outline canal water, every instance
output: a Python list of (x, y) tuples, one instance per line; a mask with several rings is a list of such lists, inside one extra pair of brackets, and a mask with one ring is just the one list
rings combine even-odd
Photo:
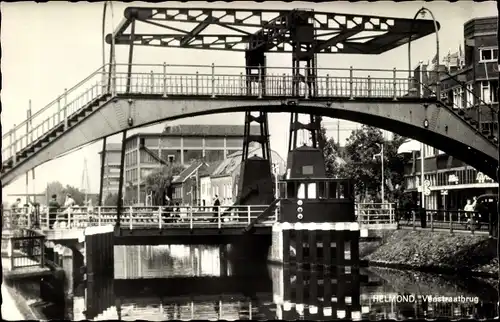
[[(68, 318), (74, 320), (94, 319), (99, 320), (119, 319), (124, 320), (173, 320), (216, 319), (235, 320), (299, 319), (332, 320), (332, 312), (340, 317), (347, 311), (360, 311), (363, 319), (453, 318), (495, 318), (496, 289), (487, 280), (473, 279), (376, 268), (362, 268), (358, 275), (359, 283), (343, 283), (343, 289), (335, 287), (335, 277), (327, 272), (309, 273), (292, 268), (253, 262), (234, 262), (226, 258), (224, 249), (217, 247), (172, 245), (168, 246), (115, 246), (115, 278), (89, 280), (76, 286), (72, 300), (65, 304), (48, 305), (42, 312), (50, 319)], [(324, 304), (329, 293), (333, 299), (329, 305)], [(338, 301), (340, 297), (349, 293), (349, 299)], [(433, 302), (429, 301), (429, 296), (433, 296)], [(350, 273), (358, 273), (349, 269)]]

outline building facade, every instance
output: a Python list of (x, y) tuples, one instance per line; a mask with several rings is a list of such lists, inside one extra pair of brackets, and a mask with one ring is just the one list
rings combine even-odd
[[(162, 162), (170, 162), (180, 164), (186, 167), (198, 160), (203, 160), (209, 164), (217, 161), (224, 160), (229, 155), (241, 149), (243, 144), (244, 132), (244, 126), (224, 125), (180, 125), (176, 126), (167, 126), (162, 133), (139, 133), (128, 137), (126, 142), (124, 186), (131, 192), (125, 195), (136, 196), (128, 201), (135, 204), (144, 203), (146, 193), (144, 179), (158, 168), (162, 166)], [(259, 126), (251, 126), (251, 134), (259, 134)]]
[[(239, 151), (232, 154), (218, 166), (212, 173), (210, 177), (210, 185), (212, 196), (218, 195), (222, 204), (228, 205), (233, 204), (236, 200), (238, 192), (238, 186), (240, 174), (242, 151)], [(286, 163), (282, 157), (278, 153), (271, 149), (271, 160), (278, 165), (278, 174), (283, 175), (286, 171)], [(256, 155), (257, 156), (262, 157), (262, 151), (260, 147), (252, 148), (249, 153), (252, 156)]]
[[(106, 144), (106, 148), (104, 164), (103, 189), (103, 202), (107, 195), (113, 194), (117, 194), (118, 192), (120, 173), (120, 164), (121, 148), (121, 144)], [(99, 151), (99, 158), (101, 158), (103, 151)]]
[[(497, 17), (487, 17), (470, 20), (464, 26), (464, 50), (460, 47), (457, 53), (450, 53), (444, 58), (446, 72), (441, 73), (440, 81), (442, 93), (441, 97), (448, 101), (449, 105), (459, 113), (479, 124), (481, 131), (487, 135), (492, 135), (499, 129), (495, 114), (491, 113), (491, 107), (498, 112), (498, 79), (497, 62), (498, 56), (497, 35)], [(494, 183), (492, 179), (461, 161), (430, 146), (424, 145), (424, 178), (430, 182), (430, 195), (425, 198), (425, 208), (430, 209), (463, 209), (467, 199), (486, 193), (496, 193), (498, 189), (498, 183)], [(405, 169), (405, 183), (407, 191), (413, 194), (414, 201), (419, 198), (418, 188), (421, 184), (420, 151), (413, 153), (412, 157)], [(415, 76), (424, 82), (427, 76), (423, 76), (427, 66), (421, 65), (416, 70)]]

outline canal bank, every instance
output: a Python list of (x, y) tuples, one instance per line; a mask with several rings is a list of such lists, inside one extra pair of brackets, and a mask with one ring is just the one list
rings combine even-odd
[(409, 270), (414, 270), (448, 274), (461, 274), (470, 276), (491, 277), (497, 277), (496, 256), (497, 258), (496, 241), (483, 234), (474, 235), (466, 233), (432, 232), (415, 230), (398, 230), (391, 232), (384, 232), (376, 242), (361, 242), (360, 247), (360, 257), (368, 262), (370, 266)]

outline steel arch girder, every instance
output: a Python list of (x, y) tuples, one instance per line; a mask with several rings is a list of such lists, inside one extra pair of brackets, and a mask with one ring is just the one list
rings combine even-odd
[[(12, 169), (0, 175), (3, 187), (29, 170), (46, 162), (64, 153), (107, 136), (131, 129), (127, 123), (126, 118), (117, 118), (116, 115), (129, 115), (129, 98), (135, 101), (136, 111), (141, 111), (135, 115), (134, 127), (139, 127), (165, 120), (171, 120), (191, 116), (265, 109), (268, 113), (279, 112), (291, 112), (299, 110), (303, 113), (310, 113), (345, 119), (371, 125), (419, 140), (461, 160), (469, 164), (492, 178), (496, 178), (496, 168), (498, 160), (498, 147), (483, 136), (477, 134), (476, 130), (446, 108), (432, 104), (425, 108), (419, 103), (399, 102), (395, 101), (379, 102), (357, 100), (344, 102), (301, 100), (295, 106), (287, 105), (284, 100), (274, 99), (238, 99), (233, 97), (212, 99), (206, 98), (168, 98), (127, 95), (122, 95), (105, 104), (83, 120), (29, 158), (19, 163)], [(425, 119), (429, 121), (428, 129), (424, 127)]]

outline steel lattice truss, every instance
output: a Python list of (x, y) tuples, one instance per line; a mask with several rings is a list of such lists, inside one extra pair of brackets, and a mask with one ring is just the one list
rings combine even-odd
[[(417, 19), (412, 23), (413, 19), (408, 19), (320, 12), (304, 10), (260, 10), (238, 9), (175, 8), (130, 7), (125, 9), (125, 18), (114, 33), (116, 44), (203, 49), (234, 51), (262, 50), (266, 52), (292, 52), (291, 31), (294, 27), (292, 22), (298, 17), (304, 18), (314, 25), (314, 53), (324, 53), (379, 54), (392, 49), (408, 42), (410, 36), (415, 40), (435, 32), (433, 21)], [(133, 20), (136, 24), (134, 34), (130, 33)], [(147, 25), (145, 29), (150, 28), (145, 32), (141, 32), (141, 24)], [(110, 44), (112, 35), (108, 35), (105, 40)]]

